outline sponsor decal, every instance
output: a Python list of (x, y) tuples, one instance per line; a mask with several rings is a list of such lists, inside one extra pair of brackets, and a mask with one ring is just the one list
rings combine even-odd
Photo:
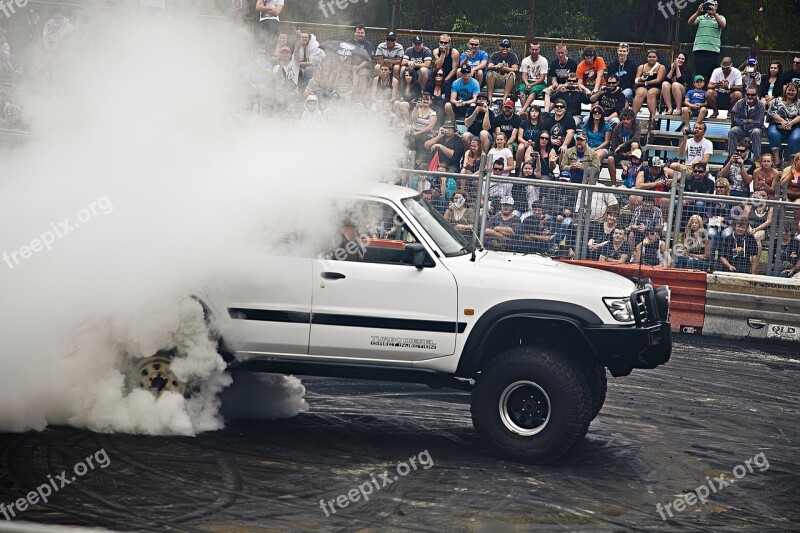
[(370, 344), (374, 346), (380, 346), (400, 348), (424, 349), (431, 350), (436, 350), (436, 344), (433, 340), (427, 339), (380, 336), (371, 336), (371, 340)]

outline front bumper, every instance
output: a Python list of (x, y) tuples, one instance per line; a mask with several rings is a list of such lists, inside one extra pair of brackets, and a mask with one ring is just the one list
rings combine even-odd
[(669, 319), (669, 287), (661, 287), (655, 291), (651, 285), (646, 285), (644, 289), (634, 291), (631, 295), (631, 302), (635, 311), (635, 325), (619, 326), (612, 325), (592, 326), (585, 327), (585, 334), (595, 349), (602, 364), (607, 367), (615, 377), (627, 375), (635, 368), (651, 369), (667, 362), (671, 356), (672, 340)]

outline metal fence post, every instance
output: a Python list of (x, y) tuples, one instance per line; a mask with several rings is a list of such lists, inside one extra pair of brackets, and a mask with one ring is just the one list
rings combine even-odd
[[(782, 203), (776, 206), (773, 212), (773, 221), (776, 228), (779, 228), (778, 235), (774, 247), (774, 255), (770, 258), (770, 262), (768, 270), (769, 274), (774, 276), (778, 273), (774, 259), (780, 257), (782, 252), (782, 229), (785, 222), (785, 209)], [(787, 200), (788, 185), (784, 188), (782, 183), (779, 180), (775, 193), (775, 199), (782, 202)]]
[[(588, 241), (589, 226), (591, 222), (591, 211), (593, 190), (589, 189), (583, 189), (580, 193), (580, 201), (578, 211), (575, 216), (580, 215), (580, 224), (577, 224), (575, 259), (585, 259)], [(594, 169), (590, 168), (584, 181), (586, 183), (596, 183), (596, 178)]]
[[(667, 225), (667, 230), (665, 246), (665, 250), (671, 250), (671, 240), (673, 229), (676, 193), (679, 180), (673, 178), (669, 199), (669, 209)], [(681, 173), (681, 181), (686, 178)]]
[[(681, 171), (680, 182), (681, 186), (677, 188), (677, 203), (673, 203), (673, 206), (676, 210), (676, 219), (673, 227), (671, 225), (669, 231), (673, 232), (671, 237), (672, 241), (672, 247), (669, 246), (669, 240), (666, 246), (666, 249), (671, 250), (671, 267), (675, 260), (683, 213), (683, 203), (685, 180), (688, 178), (684, 174), (682, 167)], [(674, 187), (679, 180), (673, 180), (673, 185)], [(670, 237), (668, 234), (668, 240)]]
[(492, 170), (491, 165), (487, 164), (488, 159), (486, 154), (481, 155), (481, 168), (480, 172), (481, 182), (481, 187), (479, 193), (479, 208), (482, 203), (480, 221), (480, 225), (478, 233), (479, 237), (479, 242), (482, 248), (485, 238), (485, 231), (488, 217), (490, 178)]

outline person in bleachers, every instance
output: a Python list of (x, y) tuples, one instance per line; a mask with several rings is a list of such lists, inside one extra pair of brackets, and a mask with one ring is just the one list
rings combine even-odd
[(534, 172), (536, 179), (555, 180), (555, 170), (558, 160), (558, 154), (551, 141), (550, 131), (544, 130), (540, 132), (538, 139), (526, 150), (524, 157), (526, 161), (532, 161), (534, 165)]
[(702, 75), (696, 75), (693, 79), (693, 83), (694, 87), (687, 92), (683, 100), (681, 110), (684, 126), (684, 131), (691, 131), (690, 122), (690, 117), (696, 117), (696, 124), (701, 124), (707, 115), (708, 109), (708, 105), (706, 99), (705, 81)]
[(378, 44), (375, 51), (375, 59), (376, 63), (374, 69), (374, 74), (379, 76), (381, 67), (387, 60), (392, 66), (392, 76), (399, 81), (401, 65), (405, 50), (401, 44), (397, 42), (397, 38), (395, 32), (389, 32), (386, 37), (384, 42)]
[(445, 80), (454, 80), (458, 75), (458, 69), (460, 54), (452, 45), (451, 37), (446, 34), (442, 34), (439, 39), (439, 46), (433, 49), (433, 56), (434, 64), (433, 68), (444, 72), (445, 76)]
[(656, 50), (647, 50), (647, 62), (638, 67), (635, 80), (636, 86), (636, 90), (632, 107), (634, 111), (637, 115), (646, 99), (647, 102), (651, 123), (658, 110), (657, 99), (661, 91), (662, 85), (666, 75), (666, 67), (658, 61), (658, 55)]
[[(800, 204), (800, 151), (793, 156), (790, 166), (785, 167), (781, 177), (781, 183), (782, 187), (787, 187), (787, 200)], [(794, 213), (795, 221), (800, 225), (800, 209), (795, 209)]]
[(422, 90), (416, 78), (416, 72), (406, 68), (398, 86), (397, 94), (397, 98), (393, 105), (394, 112), (405, 120), (410, 120), (410, 112), (412, 107), (421, 97)]
[(520, 218), (513, 212), (514, 202), (512, 196), (506, 196), (499, 199), (500, 207), (499, 212), (489, 216), (485, 230), (486, 243), (487, 248), (505, 250), (512, 248), (516, 242), (521, 223)]
[[(720, 239), (725, 238), (733, 233), (734, 205), (730, 201), (722, 200), (708, 202), (706, 206), (707, 233), (711, 241), (711, 259), (713, 260), (716, 256), (717, 246)], [(715, 182), (715, 195), (724, 196), (728, 196), (730, 191), (730, 185), (727, 179), (723, 178), (718, 178)]]
[(475, 210), (468, 204), (466, 192), (461, 189), (456, 189), (452, 194), (450, 198), (450, 203), (444, 215), (445, 220), (451, 224), (459, 233), (471, 242), (475, 223)]
[(573, 118), (575, 127), (579, 126), (582, 122), (581, 113), (582, 115), (582, 104), (589, 104), (589, 98), (585, 92), (581, 90), (578, 77), (575, 73), (570, 73), (564, 90), (558, 93), (558, 98), (565, 102), (566, 106), (566, 115)]
[(661, 93), (663, 102), (666, 108), (666, 114), (681, 115), (681, 109), (687, 89), (690, 77), (686, 63), (686, 56), (684, 52), (679, 52), (670, 67), (662, 84)]
[(699, 161), (708, 164), (713, 153), (713, 146), (710, 140), (705, 138), (705, 134), (707, 127), (705, 123), (697, 123), (693, 130), (683, 130), (684, 135), (678, 151), (679, 156), (685, 160), (685, 166), (676, 161), (670, 165), (670, 168), (679, 173), (689, 174), (694, 163)]
[(778, 265), (778, 277), (790, 278), (795, 277), (800, 271), (800, 242), (796, 237), (796, 226), (790, 222), (783, 225), (781, 237), (781, 253), (776, 258)]
[(586, 133), (579, 131), (575, 136), (575, 146), (567, 149), (562, 156), (560, 164), (561, 171), (568, 170), (570, 174), (572, 183), (586, 183), (587, 178), (590, 174), (595, 180), (600, 171), (601, 163), (596, 153), (588, 146)]
[(576, 72), (579, 88), (586, 94), (587, 98), (592, 94), (600, 91), (600, 87), (605, 84), (605, 75), (607, 68), (603, 58), (597, 55), (596, 50), (592, 47), (586, 47), (583, 53), (583, 60), (578, 66)]
[(617, 59), (608, 64), (608, 75), (605, 80), (608, 82), (611, 76), (615, 76), (618, 82), (618, 88), (629, 104), (632, 101), (634, 92), (634, 81), (636, 69), (636, 65), (629, 58), (629, 45), (621, 42), (617, 48)]
[(479, 86), (483, 86), (484, 80), (486, 75), (489, 58), (488, 53), (480, 49), (480, 40), (476, 37), (471, 37), (468, 42), (468, 49), (460, 55), (459, 62), (460, 67), (466, 64), (471, 68), (473, 78), (478, 82)]
[(504, 176), (509, 176), (514, 169), (514, 159), (512, 150), (507, 145), (507, 138), (503, 132), (498, 132), (494, 137), (494, 142), (493, 146), (488, 153), (488, 159), (495, 164), (498, 160), (502, 160), (504, 166), (501, 173)]
[(6, 38), (6, 29), (0, 25), (0, 79), (12, 80), (15, 73), (12, 62), (11, 47)]
[(542, 204), (537, 201), (532, 203), (531, 208), (531, 214), (524, 219), (520, 226), (516, 250), (521, 253), (535, 253), (546, 254), (551, 247), (554, 238), (551, 221), (545, 214)]
[(0, 128), (14, 129), (29, 130), (30, 128), (24, 119), (21, 107), (8, 100), (2, 86), (0, 86)]
[[(545, 209), (551, 216), (555, 234), (549, 254), (570, 258), (574, 257), (574, 251), (576, 236), (574, 220), (574, 207), (577, 201), (578, 191), (572, 188), (557, 187), (548, 189), (547, 193), (548, 197), (542, 202)], [(571, 175), (569, 171), (563, 170), (558, 177), (558, 181), (566, 183), (571, 182)]]
[(424, 147), (435, 154), (438, 154), (439, 160), (447, 166), (448, 172), (455, 173), (460, 170), (460, 163), (464, 154), (464, 150), (463, 143), (459, 136), (455, 135), (456, 127), (454, 122), (448, 120), (439, 128), (438, 133), (425, 142)]
[(312, 78), (313, 74), (316, 70), (320, 69), (322, 61), (325, 57), (325, 53), (322, 49), (317, 41), (316, 36), (307, 32), (302, 32), (298, 29), (296, 32), (296, 37), (293, 58), (299, 69), (298, 84), (300, 88), (304, 88)]
[(698, 4), (698, 8), (690, 17), (688, 21), (689, 26), (698, 26), (693, 46), (695, 74), (703, 75), (707, 80), (718, 63), (719, 57), (722, 31), (726, 26), (726, 18), (717, 12), (717, 0), (708, 0)]
[(550, 115), (547, 113), (542, 113), (540, 107), (534, 104), (530, 108), (528, 112), (521, 115), (522, 121), (520, 126), (521, 138), (519, 145), (516, 152), (516, 164), (518, 168), (532, 156), (528, 153), (533, 151), (532, 147), (537, 141), (541, 132), (549, 128)]
[(548, 114), (551, 110), (551, 98), (558, 98), (558, 93), (564, 90), (564, 85), (569, 74), (577, 71), (578, 64), (575, 60), (568, 57), (568, 50), (565, 44), (561, 43), (556, 45), (556, 58), (550, 64), (548, 75), (550, 82), (549, 86), (543, 91), (544, 95), (544, 107), (543, 111)]
[(712, 111), (710, 118), (717, 118), (719, 109), (730, 110), (733, 105), (742, 98), (742, 94), (744, 90), (741, 71), (737, 68), (732, 66), (732, 59), (729, 57), (724, 57), (721, 62), (719, 67), (713, 71), (709, 80), (706, 97), (709, 107)]
[(510, 100), (506, 100), (502, 107), (501, 113), (495, 116), (491, 124), (491, 128), (495, 138), (501, 133), (505, 134), (506, 142), (507, 147), (513, 152), (517, 150), (521, 137), (522, 118), (514, 112), (514, 103)]
[[(473, 175), (477, 175), (479, 171), (480, 167), (481, 158), (484, 152), (482, 150), (480, 141), (478, 138), (474, 138), (470, 141), (468, 150), (464, 154), (461, 172), (462, 174)], [(468, 189), (472, 187), (473, 180), (463, 180), (459, 187), (472, 192)]]
[[(415, 143), (416, 157), (418, 162), (429, 162), (432, 155), (425, 147), (425, 143), (431, 139), (431, 134), (437, 122), (437, 118), (436, 111), (431, 108), (431, 95), (423, 92), (411, 114), (410, 120), (412, 127), (411, 135), (414, 139)], [(408, 71), (404, 75), (410, 73)]]
[(65, 17), (63, 11), (57, 10), (53, 12), (52, 18), (45, 23), (42, 34), (42, 41), (45, 63), (48, 63), (53, 55), (57, 50), (62, 40), (71, 34), (74, 28), (69, 19)]
[(523, 58), (520, 68), (521, 76), (521, 82), (518, 87), (519, 97), (519, 101), (522, 107), (522, 112), (526, 112), (535, 99), (541, 95), (546, 86), (546, 80), (549, 69), (549, 65), (547, 59), (540, 55), (541, 48), (538, 42), (531, 42), (529, 45), (529, 55)]
[(774, 199), (776, 185), (780, 178), (780, 174), (775, 168), (771, 154), (762, 154), (761, 159), (761, 166), (755, 169), (752, 174), (753, 191), (757, 191), (761, 190), (766, 191), (769, 199)]
[(743, 85), (746, 88), (753, 86), (757, 88), (761, 85), (762, 77), (761, 73), (758, 70), (757, 58), (754, 56), (750, 56), (740, 68), (742, 73)]
[(477, 96), (474, 108), (471, 108), (472, 113), (467, 116), (464, 121), (467, 131), (461, 136), (466, 148), (473, 138), (478, 138), (481, 144), (481, 147), (484, 152), (488, 152), (492, 144), (493, 138), (491, 131), (491, 125), (495, 116), (494, 112), (489, 108), (489, 101), (486, 93), (481, 92)]
[(787, 69), (783, 76), (783, 82), (784, 86), (790, 84), (800, 86), (800, 54), (795, 54), (792, 63), (792, 69)]
[(631, 250), (625, 239), (625, 229), (617, 227), (612, 231), (612, 239), (599, 249), (599, 261), (622, 264), (627, 264), (632, 254)]
[(781, 153), (781, 144), (785, 139), (787, 143), (787, 159), (800, 152), (800, 102), (798, 98), (800, 91), (800, 86), (792, 84), (784, 85), (782, 96), (773, 100), (769, 107), (768, 114), (771, 122), (767, 131), (770, 147), (777, 168), (782, 165)]
[[(631, 109), (624, 109), (620, 115), (620, 123), (613, 127), (608, 158), (608, 167), (612, 186), (617, 186), (616, 169), (616, 163), (629, 160), (634, 151), (639, 151), (638, 159), (641, 160), (641, 153), (639, 146), (641, 135), (641, 128), (635, 120), (635, 115)], [(633, 181), (628, 187), (633, 187)], [(635, 173), (633, 177), (635, 180)]]
[(412, 38), (412, 46), (406, 49), (401, 64), (401, 80), (405, 70), (410, 69), (414, 71), (421, 87), (424, 88), (427, 84), (433, 59), (432, 52), (428, 47), (424, 46), (422, 37), (418, 35)]
[(651, 266), (670, 266), (669, 258), (664, 241), (660, 239), (659, 233), (656, 229), (650, 228), (646, 230), (645, 237), (636, 245), (634, 259), (633, 263)]
[(372, 81), (372, 97), (373, 103), (377, 105), (378, 102), (393, 104), (397, 97), (397, 90), (399, 83), (392, 75), (392, 64), (385, 60), (380, 67), (380, 71), (379, 75), (374, 77)]
[[(472, 78), (472, 69), (467, 65), (463, 65), (460, 69), (460, 77), (452, 83), (449, 100), (445, 105), (446, 118), (456, 123), (456, 119), (465, 117), (473, 111), (473, 106), (476, 104), (478, 95), (481, 94), (478, 82)], [(445, 70), (439, 69), (443, 75)], [(488, 96), (486, 100), (488, 103)]]
[(726, 271), (757, 274), (759, 258), (758, 250), (758, 246), (754, 237), (747, 232), (748, 228), (748, 221), (745, 217), (734, 220), (733, 227), (733, 233), (727, 237), (723, 238), (720, 244), (719, 257), (719, 263)]
[(642, 196), (641, 205), (634, 211), (629, 228), (629, 243), (633, 249), (637, 244), (643, 241), (649, 231), (656, 231), (660, 233), (663, 227), (663, 218), (662, 211), (658, 208), (654, 206), (654, 198), (650, 196)]
[[(602, 107), (604, 119), (612, 128), (619, 123), (619, 117), (622, 111), (628, 107), (628, 102), (624, 94), (619, 85), (619, 77), (615, 74), (608, 74), (606, 85), (602, 87), (601, 91), (592, 95), (589, 100), (590, 103), (597, 103)], [(587, 127), (589, 120), (593, 117), (589, 116), (584, 119), (584, 129)]]
[(550, 123), (549, 131), (552, 145), (562, 154), (570, 147), (573, 146), (575, 131), (575, 122), (573, 118), (567, 114), (567, 105), (565, 101), (559, 97), (555, 102), (554, 106), (554, 113)]
[(782, 95), (783, 81), (783, 68), (780, 61), (771, 61), (769, 68), (769, 74), (763, 77), (761, 82), (759, 94), (762, 102), (767, 109), (774, 99)]
[[(362, 49), (369, 54), (370, 57), (374, 57), (375, 53), (375, 47), (366, 37), (366, 29), (364, 24), (356, 24), (354, 27), (354, 38), (347, 41), (349, 43)], [(361, 64), (358, 68), (362, 68)], [(364, 66), (368, 68), (368, 65)]]
[(766, 230), (772, 225), (773, 217), (773, 208), (765, 203), (767, 196), (766, 191), (755, 191), (752, 195), (753, 201), (745, 205), (744, 211), (742, 217), (748, 221), (748, 233), (754, 237), (758, 246), (758, 254), (760, 258), (762, 248), (762, 243), (766, 235)]
[(729, 155), (733, 155), (739, 141), (749, 137), (752, 148), (754, 159), (760, 159), (761, 151), (761, 134), (766, 114), (766, 110), (758, 98), (758, 90), (756, 85), (751, 85), (746, 87), (744, 99), (740, 100), (731, 107), (732, 125), (728, 133), (728, 149)]
[[(642, 190), (661, 191), (667, 191), (671, 188), (674, 175), (674, 171), (669, 168), (665, 168), (664, 163), (659, 156), (652, 156), (647, 165), (642, 167), (637, 174), (634, 188)], [(654, 202), (659, 204), (660, 197)]]
[(591, 108), (589, 117), (589, 123), (585, 126), (584, 130), (587, 137), (588, 146), (596, 153), (601, 165), (604, 159), (608, 156), (611, 137), (611, 125), (607, 123), (604, 117), (604, 111), (601, 105), (596, 105)]
[(613, 234), (615, 230), (621, 230), (623, 242), (624, 244), (625, 229), (617, 227), (618, 213), (618, 204), (606, 209), (603, 220), (590, 223), (588, 231), (587, 252), (587, 260), (600, 260), (601, 250), (609, 244), (613, 239)]
[(753, 160), (748, 157), (748, 148), (742, 143), (737, 143), (733, 154), (729, 156), (726, 162), (718, 174), (719, 177), (727, 179), (730, 184), (730, 195), (733, 196), (746, 198), (750, 196), (750, 184), (752, 181), (752, 174), (755, 170), (755, 164)]
[[(713, 178), (707, 171), (707, 165), (701, 162), (697, 162), (692, 167), (692, 171), (691, 175), (687, 176), (683, 184), (685, 193), (715, 194), (715, 182)], [(684, 207), (683, 212), (682, 221), (690, 219), (692, 215), (705, 216), (706, 201), (702, 199), (697, 199), (684, 197), (683, 202)]]
[[(541, 192), (541, 188), (534, 185), (524, 185), (524, 204), (527, 209), (526, 213), (530, 211), (534, 202), (538, 202), (540, 200)], [(536, 162), (533, 160), (529, 160), (522, 164), (520, 174), (520, 178), (532, 181), (533, 182), (538, 179), (536, 175)], [(515, 185), (511, 195), (514, 196), (517, 190), (518, 185)], [(519, 200), (515, 196), (515, 201)], [(522, 215), (519, 217), (524, 220)]]
[(704, 227), (703, 220), (700, 215), (694, 214), (689, 218), (680, 243), (676, 251), (675, 266), (679, 268), (702, 270), (708, 270), (710, 265), (709, 261), (711, 256), (711, 242)]
[(490, 56), (487, 69), (487, 89), (490, 99), (492, 98), (494, 89), (497, 84), (501, 85), (503, 92), (502, 101), (507, 100), (512, 92), (516, 81), (516, 75), (519, 70), (520, 64), (518, 57), (511, 49), (511, 42), (507, 39), (502, 39), (500, 43), (500, 49)]
[(446, 105), (450, 100), (451, 90), (452, 86), (450, 81), (444, 81), (444, 72), (440, 69), (435, 71), (424, 88), (424, 92), (429, 92), (432, 96), (432, 107), (437, 110), (437, 114), (443, 122), (446, 118), (446, 113), (445, 109)]

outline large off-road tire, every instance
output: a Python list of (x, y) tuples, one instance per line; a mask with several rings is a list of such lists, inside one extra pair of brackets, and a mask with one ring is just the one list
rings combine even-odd
[(538, 347), (521, 347), (509, 350), (491, 360), (482, 370), (473, 391), (471, 409), (474, 427), (499, 457), (535, 464), (546, 464), (558, 460), (586, 435), (591, 418), (592, 397), (581, 368), (551, 349)]
[(605, 367), (592, 365), (585, 367), (585, 378), (591, 394), (591, 401), (590, 420), (594, 420), (601, 410), (605, 402), (607, 390), (607, 372)]

